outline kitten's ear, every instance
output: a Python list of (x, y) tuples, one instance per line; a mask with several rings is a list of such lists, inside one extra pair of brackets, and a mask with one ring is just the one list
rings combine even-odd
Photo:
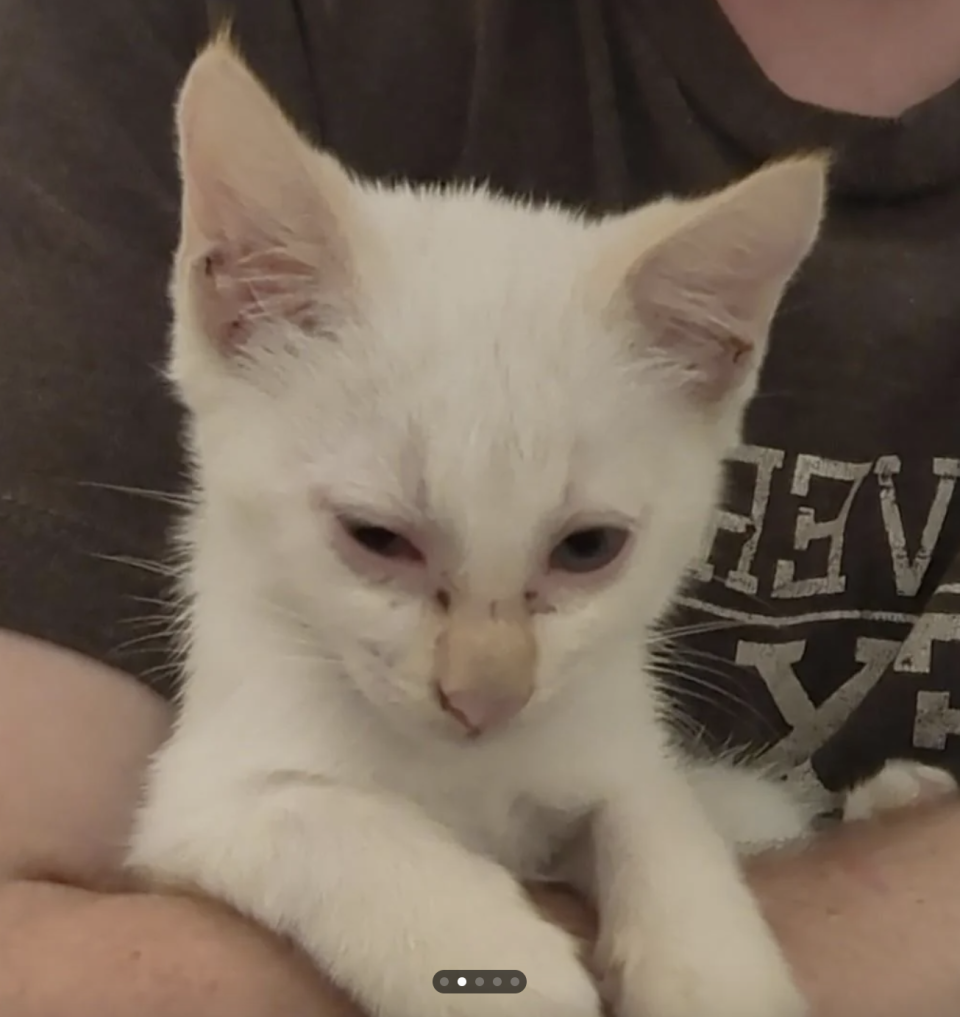
[(198, 56), (187, 76), (178, 102), (177, 123), (183, 194), (181, 243), (178, 255), (178, 279), (187, 287), (196, 323), (207, 338), (224, 353), (238, 349), (263, 324), (287, 322), (307, 330), (323, 327), (320, 317), (350, 286), (350, 255), (346, 227), (354, 186), (338, 162), (312, 148), (299, 134), (223, 36)]
[(762, 359), (770, 325), (784, 290), (815, 242), (823, 212), (827, 163), (824, 157), (813, 156), (775, 164), (708, 198), (675, 206), (676, 224), (666, 223), (667, 229), (652, 245), (642, 212), (637, 215), (636, 243), (639, 248), (620, 283), (620, 294), (644, 339), (644, 354), (650, 354), (697, 404), (706, 407), (724, 403), (729, 396), (750, 394)]

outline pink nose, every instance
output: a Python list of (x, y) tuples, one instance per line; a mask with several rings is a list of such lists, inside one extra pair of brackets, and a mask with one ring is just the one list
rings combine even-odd
[(476, 735), (504, 723), (520, 712), (529, 700), (531, 692), (524, 690), (519, 690), (515, 693), (496, 692), (492, 690), (461, 690), (447, 694), (438, 686), (438, 695), (442, 708), (453, 717), (472, 734)]

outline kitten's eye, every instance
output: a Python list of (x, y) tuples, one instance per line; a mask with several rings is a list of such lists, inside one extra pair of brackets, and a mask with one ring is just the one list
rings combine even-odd
[(360, 521), (347, 519), (340, 521), (345, 532), (352, 540), (366, 551), (380, 558), (395, 561), (422, 562), (424, 558), (422, 553), (408, 538), (385, 527)]
[(617, 559), (627, 543), (629, 536), (628, 530), (606, 526), (596, 526), (575, 531), (569, 534), (553, 548), (549, 558), (549, 567), (554, 570), (568, 573), (585, 574), (599, 571)]

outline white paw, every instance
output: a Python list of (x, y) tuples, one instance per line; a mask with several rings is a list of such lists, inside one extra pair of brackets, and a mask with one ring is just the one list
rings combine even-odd
[(848, 792), (844, 801), (843, 817), (845, 821), (865, 820), (883, 813), (930, 801), (957, 792), (957, 783), (950, 773), (944, 770), (908, 760), (894, 760), (887, 763), (879, 773)]
[[(531, 910), (529, 914), (499, 914), (496, 921), (489, 924), (473, 916), (466, 916), (460, 930), (447, 930), (428, 951), (435, 960), (423, 966), (430, 971), (427, 991), (421, 996), (416, 992), (408, 994), (404, 1005), (398, 1007), (396, 998), (376, 1000), (380, 1005), (378, 1012), (414, 1017), (601, 1017), (602, 1009), (598, 991), (580, 959), (578, 946), (572, 937), (539, 917)], [(520, 993), (439, 993), (432, 986), (432, 976), (436, 970), (457, 969), (517, 969), (524, 973), (527, 985)]]
[(754, 928), (739, 935), (731, 922), (730, 928), (692, 932), (689, 936), (664, 938), (652, 930), (641, 938), (619, 938), (603, 951), (608, 955), (602, 961), (604, 995), (611, 1001), (616, 1017), (806, 1017), (809, 1011), (770, 932)]

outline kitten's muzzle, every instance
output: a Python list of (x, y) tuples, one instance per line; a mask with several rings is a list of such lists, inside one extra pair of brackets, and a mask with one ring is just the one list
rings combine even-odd
[(434, 663), (434, 680), (440, 706), (470, 734), (476, 736), (503, 724), (518, 714), (529, 701), (534, 691), (537, 656), (537, 648), (529, 613), (521, 607), (507, 609), (501, 604), (493, 604), (485, 610), (456, 609), (447, 618), (447, 623), (436, 644)]

